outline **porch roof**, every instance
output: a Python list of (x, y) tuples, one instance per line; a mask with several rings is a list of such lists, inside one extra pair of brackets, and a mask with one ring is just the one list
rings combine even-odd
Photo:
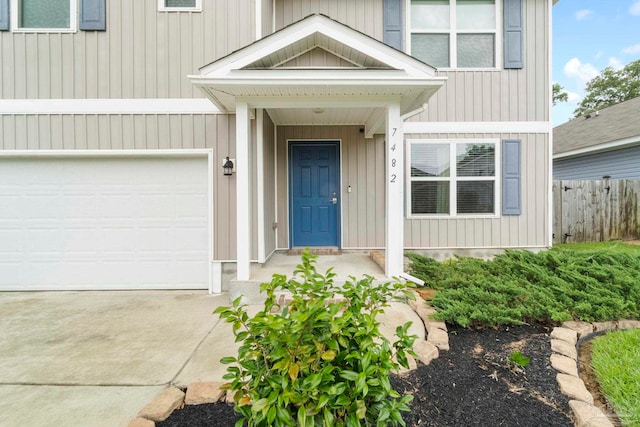
[[(276, 124), (369, 124), (369, 134), (384, 128), (384, 116), (379, 109), (391, 102), (399, 102), (402, 116), (422, 107), (444, 83), (447, 77), (436, 76), (435, 68), (324, 15), (313, 14), (247, 46), (201, 68), (201, 74), (188, 77), (222, 111), (234, 113), (236, 98), (248, 102), (251, 107), (278, 109), (271, 117)], [(299, 66), (293, 60), (318, 49), (332, 57), (330, 64)], [(331, 109), (330, 114), (324, 114), (325, 109)]]

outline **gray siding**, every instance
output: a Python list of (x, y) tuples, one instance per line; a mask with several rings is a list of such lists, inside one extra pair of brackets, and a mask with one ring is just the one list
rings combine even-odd
[(214, 224), (214, 259), (225, 260), (236, 258), (236, 230), (235, 209), (236, 197), (235, 176), (225, 178), (221, 166), (222, 158), (228, 155), (233, 158), (235, 154), (235, 115), (113, 115), (40, 115), (0, 116), (0, 150), (82, 150), (86, 149), (105, 150), (134, 149), (196, 149), (211, 148), (214, 153), (214, 200), (213, 204)]
[(428, 135), (409, 135), (410, 139), (462, 139), (473, 138), (518, 139), (522, 140), (522, 214), (515, 216), (499, 216), (495, 218), (423, 219), (405, 219), (405, 248), (460, 248), (541, 247), (547, 245), (549, 225), (548, 220), (549, 201), (547, 196), (549, 187), (548, 172), (548, 136), (543, 134), (510, 134), (506, 135), (488, 134), (432, 134)]
[(275, 0), (276, 14), (276, 31), (313, 13), (321, 13), (381, 41), (383, 40), (383, 27), (382, 0), (325, 0), (321, 1), (315, 0)]
[[(406, 139), (484, 139), (522, 139), (522, 214), (515, 216), (498, 216), (494, 218), (476, 218), (406, 219), (404, 224), (405, 236), (405, 247), (414, 249), (447, 248), (543, 247), (547, 244), (548, 234), (548, 136), (541, 134), (511, 134), (507, 135), (487, 134), (413, 134)], [(385, 222), (384, 137), (378, 136), (373, 140), (365, 140), (359, 130), (359, 126), (279, 126), (277, 134), (278, 180), (278, 248), (288, 248), (288, 236), (287, 151), (287, 140), (308, 139), (341, 139), (342, 165), (342, 232), (344, 248), (379, 248), (385, 246), (384, 235)], [(349, 185), (353, 188), (351, 193), (346, 192)]]
[(276, 190), (275, 185), (276, 179), (275, 148), (275, 127), (269, 115), (265, 112), (263, 125), (264, 145), (264, 172), (263, 176), (264, 184), (264, 212), (265, 236), (264, 240), (265, 244), (265, 255), (268, 256), (276, 249), (276, 233), (272, 226), (276, 221)]
[(273, 0), (255, 0), (257, 1), (261, 1), (262, 7), (262, 37), (270, 34), (273, 32), (274, 16)]
[(186, 75), (198, 73), (198, 68), (254, 41), (255, 37), (255, 0), (235, 0), (231, 1), (203, 0), (202, 12), (158, 12), (158, 0), (108, 0), (107, 5), (107, 30), (103, 32), (49, 33), (24, 33), (0, 32), (0, 99), (63, 98), (176, 98), (203, 97), (187, 79)]
[(626, 148), (588, 155), (563, 159), (557, 159), (553, 161), (553, 175), (554, 179), (582, 179), (586, 180), (593, 179), (601, 179), (605, 176), (609, 176), (613, 179), (640, 179), (640, 146)]
[[(373, 140), (365, 140), (364, 134), (359, 132), (360, 126), (277, 126), (278, 200), (278, 239), (277, 244), (279, 248), (287, 248), (289, 244), (288, 217), (287, 140), (341, 140), (341, 158), (342, 224), (343, 248), (363, 248), (384, 247), (384, 205), (385, 201), (384, 182), (384, 138), (380, 136)], [(348, 185), (352, 187), (352, 193), (347, 192)]]
[(525, 63), (523, 69), (488, 71), (439, 71), (437, 75), (449, 77), (444, 85), (429, 102), (427, 111), (408, 120), (418, 122), (441, 122), (452, 121), (456, 122), (477, 121), (549, 121), (549, 33), (548, 0), (524, 0), (524, 33)]

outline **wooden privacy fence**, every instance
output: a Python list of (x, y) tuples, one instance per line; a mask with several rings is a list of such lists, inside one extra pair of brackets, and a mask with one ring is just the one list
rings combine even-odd
[(640, 180), (606, 180), (554, 180), (553, 185), (553, 202), (554, 216), (553, 221), (554, 243), (587, 242), (640, 239), (640, 209), (638, 201), (640, 192)]

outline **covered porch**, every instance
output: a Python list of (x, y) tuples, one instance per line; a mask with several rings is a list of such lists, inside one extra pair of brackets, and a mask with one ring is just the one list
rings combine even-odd
[[(423, 108), (427, 101), (444, 83), (445, 78), (435, 77), (435, 69), (405, 54), (323, 15), (312, 15), (300, 21), (202, 68), (201, 74), (190, 78), (222, 112), (235, 113), (236, 252), (237, 272), (236, 283), (262, 281), (271, 277), (272, 265), (281, 274), (301, 260), (271, 251), (266, 241), (272, 229), (284, 236), (284, 247), (276, 245), (275, 249), (326, 246), (342, 250), (345, 246), (343, 200), (353, 189), (342, 168), (344, 138), (338, 128), (354, 127), (366, 141), (382, 144), (383, 150), (374, 161), (381, 172), (379, 189), (383, 192), (384, 203), (380, 214), (385, 225), (381, 251), (386, 255), (383, 272), (371, 261), (356, 262), (345, 254), (322, 260), (335, 265), (344, 265), (345, 276), (365, 273), (383, 279), (403, 274), (404, 250), (404, 197), (405, 163), (403, 121)], [(322, 206), (297, 204), (298, 192), (305, 193), (307, 187), (319, 189), (314, 196)], [(276, 197), (276, 221), (264, 214), (271, 197)], [(269, 173), (276, 175), (274, 192), (266, 186), (263, 177), (270, 177)], [(274, 141), (275, 150), (273, 162), (267, 160), (269, 147), (266, 141)], [(294, 129), (301, 137), (284, 137), (285, 131)], [(326, 240), (320, 233), (335, 233), (335, 240)], [(332, 175), (332, 164), (336, 166), (335, 179), (321, 180)], [(256, 254), (259, 266), (251, 267)], [(328, 154), (316, 149), (326, 145)], [(348, 249), (374, 249), (369, 246)], [(265, 264), (270, 256), (275, 263)]]

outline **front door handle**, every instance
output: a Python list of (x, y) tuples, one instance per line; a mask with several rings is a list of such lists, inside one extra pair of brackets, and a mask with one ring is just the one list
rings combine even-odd
[(338, 199), (335, 197), (334, 196), (331, 200), (332, 205), (333, 204), (337, 204)]

